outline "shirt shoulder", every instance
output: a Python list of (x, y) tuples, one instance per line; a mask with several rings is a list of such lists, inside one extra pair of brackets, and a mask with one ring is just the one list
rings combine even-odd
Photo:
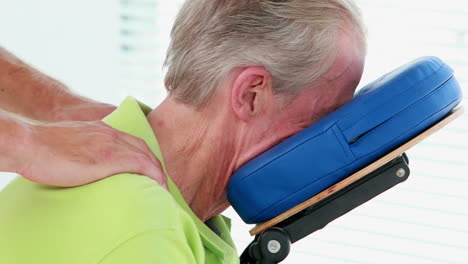
[(119, 219), (125, 219), (122, 223), (127, 224), (132, 223), (143, 228), (172, 228), (182, 221), (190, 220), (182, 209), (173, 198), (170, 193), (149, 177), (133, 174), (119, 174), (89, 185), (78, 187), (78, 193), (84, 192), (89, 196), (93, 197), (92, 201), (88, 200), (87, 206), (92, 207), (97, 209), (106, 208), (106, 211), (94, 212), (102, 214), (105, 218), (107, 213), (111, 213), (114, 220)]
[[(191, 219), (174, 200), (168, 191), (163, 188), (156, 182), (148, 177), (132, 174), (119, 174), (91, 184), (72, 188), (62, 188), (36, 184), (22, 178), (18, 178), (3, 190), (0, 194), (0, 248), (10, 250), (10, 258), (15, 258), (16, 263), (28, 263), (43, 256), (49, 256), (47, 263), (93, 263), (102, 258), (121, 244), (135, 236), (140, 236), (148, 232), (154, 235), (156, 230), (162, 234), (170, 233), (174, 230), (181, 230), (186, 242), (189, 240), (193, 248), (203, 248), (196, 226)], [(26, 255), (16, 251), (22, 248), (28, 248), (33, 250), (25, 258), (23, 262), (18, 261), (18, 255)], [(9, 259), (5, 255), (0, 257), (0, 263)], [(71, 255), (75, 256), (75, 260), (69, 260)], [(15, 240), (15, 245), (9, 242)], [(81, 248), (78, 253), (75, 248)]]

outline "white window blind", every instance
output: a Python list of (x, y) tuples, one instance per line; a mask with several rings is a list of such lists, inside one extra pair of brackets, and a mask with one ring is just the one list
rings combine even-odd
[(121, 97), (131, 95), (154, 107), (165, 98), (166, 93), (163, 83), (163, 74), (162, 67), (169, 42), (170, 30), (178, 10), (183, 1), (179, 0), (166, 1), (150, 0), (120, 0), (121, 9), (120, 22), (121, 26), (120, 35), (120, 40), (121, 58), (120, 58), (122, 85), (121, 90)]

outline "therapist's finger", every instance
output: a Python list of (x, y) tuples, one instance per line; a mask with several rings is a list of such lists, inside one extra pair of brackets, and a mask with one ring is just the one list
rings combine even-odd
[[(163, 168), (160, 162), (148, 146), (145, 141), (139, 138), (123, 133), (120, 136), (122, 140), (124, 140), (133, 146), (133, 149), (122, 150), (127, 152), (130, 156), (129, 162), (133, 159), (134, 164), (127, 163), (127, 166), (131, 166), (131, 170), (130, 172), (138, 174), (147, 176), (155, 180), (162, 186), (167, 189), (167, 178), (164, 173)], [(124, 166), (126, 164), (121, 164)]]
[(160, 162), (152, 152), (148, 146), (144, 142), (138, 147), (141, 152), (141, 156), (137, 157), (138, 161), (138, 174), (147, 176), (158, 182), (162, 186), (167, 189), (167, 178), (164, 173), (163, 168)]

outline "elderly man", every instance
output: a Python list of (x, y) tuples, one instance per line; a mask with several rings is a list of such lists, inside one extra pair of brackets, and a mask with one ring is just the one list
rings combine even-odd
[[(133, 174), (120, 174), (75, 188), (60, 188), (34, 183), (19, 177), (0, 194), (0, 263), (238, 263), (235, 247), (229, 235), (229, 220), (219, 214), (229, 206), (226, 196), (226, 187), (233, 172), (252, 158), (319, 119), (350, 100), (361, 77), (365, 51), (365, 40), (358, 10), (351, 0), (291, 0), (281, 1), (259, 0), (192, 0), (186, 2), (179, 13), (171, 34), (172, 40), (166, 59), (168, 71), (165, 82), (170, 95), (153, 111), (130, 97), (103, 121), (110, 126), (144, 140), (161, 163), (167, 178), (168, 190), (151, 179)], [(57, 175), (47, 180), (62, 186), (75, 185), (61, 182), (68, 175)], [(97, 176), (86, 175), (87, 171), (80, 171), (88, 181), (105, 178), (106, 171)], [(42, 137), (43, 144), (49, 146), (54, 138)], [(55, 166), (64, 167), (68, 164), (46, 164), (51, 172)], [(157, 172), (150, 172), (156, 180), (162, 181)], [(69, 151), (73, 152), (79, 145), (71, 145)], [(47, 129), (52, 131), (59, 128), (55, 125)], [(33, 161), (41, 157), (25, 157)], [(33, 176), (34, 171), (22, 171)]]

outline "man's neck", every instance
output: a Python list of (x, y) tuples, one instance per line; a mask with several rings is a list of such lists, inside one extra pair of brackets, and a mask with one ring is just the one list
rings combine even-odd
[(169, 98), (148, 115), (148, 120), (158, 140), (164, 159), (167, 172), (181, 192), (185, 200), (197, 216), (204, 221), (224, 211), (229, 206), (224, 190), (227, 185), (229, 177), (233, 173), (235, 156), (234, 144), (230, 144), (228, 136), (219, 134), (219, 122), (211, 116), (207, 116), (208, 111), (200, 112), (173, 99)]

